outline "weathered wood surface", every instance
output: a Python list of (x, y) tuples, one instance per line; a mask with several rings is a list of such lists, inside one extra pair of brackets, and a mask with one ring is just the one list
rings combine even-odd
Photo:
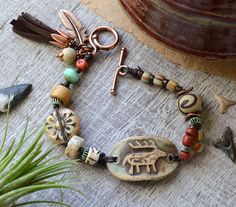
[[(131, 66), (140, 66), (154, 73), (158, 71), (170, 78), (176, 79), (186, 87), (192, 85), (198, 93), (203, 95), (205, 106), (204, 111), (207, 115), (204, 128), (206, 129), (206, 147), (204, 152), (198, 156), (190, 163), (180, 166), (173, 176), (159, 182), (130, 183), (119, 180), (111, 176), (107, 170), (78, 164), (79, 173), (75, 174), (80, 178), (78, 184), (71, 183), (88, 196), (69, 191), (64, 191), (64, 201), (74, 207), (81, 206), (235, 206), (236, 166), (220, 151), (212, 146), (212, 142), (220, 137), (225, 126), (231, 126), (236, 133), (236, 108), (232, 107), (225, 115), (219, 115), (218, 108), (213, 96), (217, 93), (236, 99), (236, 83), (228, 80), (198, 72), (191, 72), (169, 62), (161, 55), (141, 44), (131, 35), (119, 30), (122, 40), (122, 46), (126, 46), (129, 50), (129, 54), (125, 62)], [(118, 48), (110, 52), (103, 52), (99, 54), (88, 72), (83, 76), (79, 85), (74, 94), (74, 102), (72, 108), (78, 112), (81, 119), (81, 136), (85, 138), (88, 146), (95, 146), (103, 151), (108, 152), (112, 145), (127, 137), (135, 135), (155, 135), (168, 138), (180, 147), (183, 133), (186, 126), (181, 115), (177, 110), (174, 95), (159, 90), (134, 79), (127, 77), (119, 79), (118, 94), (115, 98), (108, 94), (118, 60), (120, 50)], [(66, 66), (55, 58), (56, 48), (33, 42), (13, 34), (9, 22), (23, 11), (27, 11), (53, 27), (62, 26), (56, 13), (61, 9), (67, 9), (75, 13), (90, 30), (96, 26), (108, 24), (75, 0), (69, 1), (58, 0), (54, 1), (45, 0), (27, 1), (5, 1), (1, 0), (0, 37), (1, 50), (0, 55), (0, 87), (8, 86), (12, 84), (33, 82), (33, 91), (30, 96), (11, 113), (11, 133), (7, 140), (9, 144), (12, 137), (17, 137), (23, 128), (26, 114), (30, 116), (30, 129), (42, 125), (46, 117), (51, 111), (51, 105), (48, 94), (53, 85), (63, 80), (62, 73)], [(42, 192), (26, 196), (25, 200), (46, 199), (59, 200), (59, 190)], [(6, 116), (1, 114), (0, 121), (2, 134)], [(55, 153), (63, 153), (63, 148), (58, 147)], [(51, 142), (45, 141), (48, 147), (52, 146)]]

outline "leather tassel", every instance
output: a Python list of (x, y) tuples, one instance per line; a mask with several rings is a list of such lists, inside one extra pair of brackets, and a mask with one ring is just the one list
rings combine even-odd
[(52, 33), (57, 34), (58, 34), (58, 32), (32, 16), (30, 14), (22, 12), (22, 13), (15, 21), (15, 19), (11, 21), (11, 23), (13, 26), (13, 31), (19, 35), (39, 42), (45, 42), (50, 43), (48, 42), (53, 41), (53, 38), (51, 36)]

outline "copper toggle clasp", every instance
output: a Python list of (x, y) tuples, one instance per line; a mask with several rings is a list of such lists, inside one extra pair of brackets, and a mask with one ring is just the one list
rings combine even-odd
[[(116, 30), (108, 26), (101, 26), (96, 28), (90, 33), (89, 38), (89, 42), (93, 48), (94, 49), (92, 53), (94, 54), (99, 50), (110, 50), (116, 47), (118, 43), (119, 39), (119, 36)], [(99, 34), (102, 32), (111, 32), (114, 37), (114, 42), (108, 45), (103, 45), (99, 43)]]
[(119, 75), (122, 76), (126, 75), (127, 74), (127, 70), (125, 71), (124, 69), (128, 69), (128, 66), (124, 65), (123, 64), (124, 59), (125, 57), (126, 49), (124, 46), (121, 50), (119, 62), (118, 67), (116, 70), (115, 75), (113, 79), (112, 86), (110, 90), (110, 92), (114, 97), (116, 94), (116, 90), (117, 80)]

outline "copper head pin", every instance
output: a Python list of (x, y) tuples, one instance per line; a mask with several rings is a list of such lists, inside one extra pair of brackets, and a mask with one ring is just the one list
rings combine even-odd
[(118, 68), (116, 70), (115, 76), (114, 76), (111, 89), (110, 88), (110, 92), (114, 97), (116, 94), (116, 89), (117, 79), (119, 75), (123, 76), (127, 74), (127, 72), (124, 72), (121, 70), (128, 67), (124, 65), (123, 64), (126, 52), (126, 48), (124, 46), (121, 50), (120, 55), (118, 66)]

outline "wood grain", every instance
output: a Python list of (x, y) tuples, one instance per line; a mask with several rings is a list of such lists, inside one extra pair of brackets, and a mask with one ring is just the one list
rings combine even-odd
[[(78, 112), (81, 120), (81, 131), (80, 136), (85, 138), (87, 146), (93, 146), (108, 153), (112, 146), (124, 138), (136, 135), (154, 135), (168, 138), (180, 148), (183, 134), (186, 127), (182, 116), (177, 110), (176, 101), (173, 95), (165, 91), (161, 91), (130, 77), (119, 78), (118, 85), (118, 94), (115, 98), (109, 94), (111, 84), (118, 61), (121, 46), (127, 46), (129, 53), (125, 62), (132, 67), (139, 66), (154, 73), (158, 71), (162, 73), (167, 77), (178, 81), (186, 87), (193, 86), (195, 92), (202, 94), (204, 101), (204, 113), (207, 114), (204, 127), (206, 131), (206, 144), (205, 151), (190, 162), (180, 166), (172, 176), (159, 182), (132, 183), (121, 181), (111, 176), (108, 171), (101, 168), (95, 168), (78, 163), (78, 173), (76, 173), (80, 181), (71, 185), (81, 190), (86, 196), (67, 190), (63, 191), (63, 201), (74, 207), (81, 206), (107, 206), (111, 207), (120, 206), (220, 206), (234, 206), (236, 201), (235, 194), (236, 179), (235, 175), (236, 167), (222, 152), (214, 148), (210, 143), (220, 137), (225, 126), (230, 126), (236, 133), (236, 108), (232, 107), (226, 114), (222, 115), (218, 112), (218, 106), (215, 101), (214, 94), (222, 94), (229, 98), (236, 99), (236, 82), (195, 71), (187, 71), (180, 66), (169, 62), (163, 56), (141, 43), (132, 35), (117, 28), (122, 38), (120, 47), (110, 52), (101, 52), (91, 65), (90, 70), (82, 77), (80, 82), (74, 91), (73, 102), (71, 108)], [(13, 34), (9, 22), (22, 11), (26, 11), (30, 13), (53, 27), (58, 27), (62, 25), (56, 13), (61, 9), (68, 9), (77, 15), (90, 31), (97, 26), (109, 24), (75, 0), (69, 1), (55, 0), (5, 1), (1, 0), (2, 11), (0, 21), (0, 43), (1, 47), (0, 56), (0, 87), (8, 86), (12, 84), (33, 82), (33, 91), (30, 96), (11, 113), (10, 134), (7, 141), (8, 145), (13, 137), (18, 137), (24, 126), (24, 122), (27, 112), (30, 118), (30, 129), (42, 125), (47, 115), (51, 113), (52, 109), (49, 97), (49, 92), (54, 85), (63, 80), (62, 72), (67, 66), (55, 58), (56, 49), (51, 46), (33, 42)], [(45, 199), (60, 200), (60, 193), (57, 189), (29, 195), (24, 200)], [(0, 115), (1, 134), (2, 136), (6, 115)], [(63, 154), (63, 147), (59, 147), (55, 150), (55, 154)], [(47, 148), (54, 145), (45, 138)], [(49, 206), (47, 205), (33, 205), (37, 206)], [(33, 141), (30, 139), (27, 144)]]

